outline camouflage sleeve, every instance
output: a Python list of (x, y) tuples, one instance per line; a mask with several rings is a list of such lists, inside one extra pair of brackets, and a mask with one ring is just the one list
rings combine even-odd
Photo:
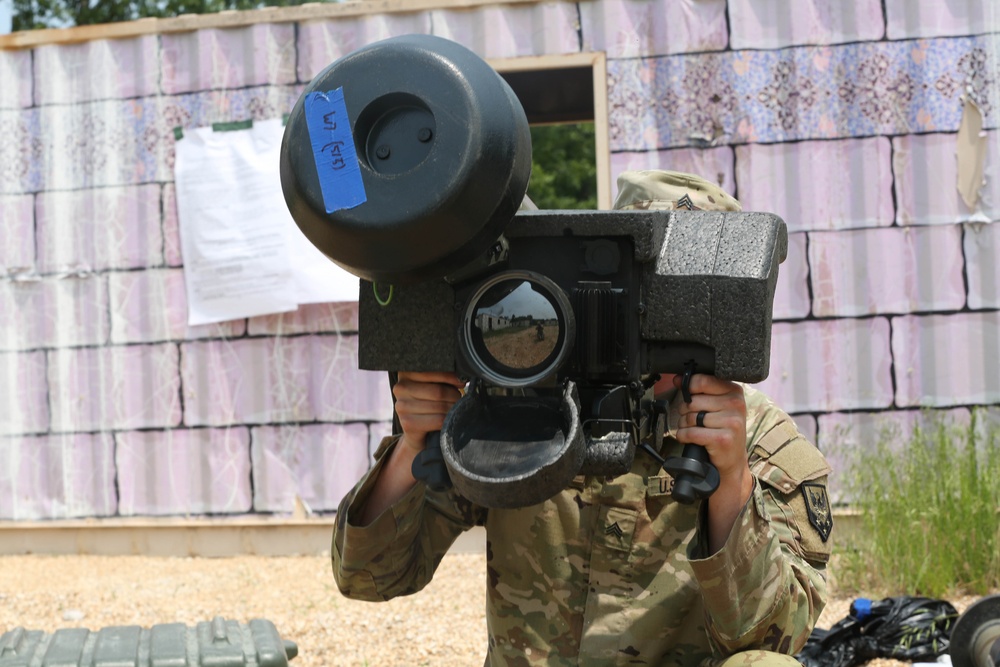
[(702, 589), (709, 633), (716, 651), (724, 655), (751, 649), (763, 649), (792, 655), (803, 646), (827, 601), (825, 570), (830, 554), (829, 536), (833, 526), (825, 483), (830, 469), (821, 453), (797, 431), (791, 419), (760, 393), (747, 388), (749, 448), (750, 467), (755, 477), (753, 494), (737, 520), (724, 548), (712, 556), (690, 562)]
[(389, 453), (398, 440), (398, 435), (383, 440), (375, 454), (376, 464), (340, 503), (337, 520), (333, 535), (332, 558), (334, 577), (341, 592), (348, 597), (361, 600), (380, 601), (417, 592), (429, 582), (444, 555), (460, 533), (485, 521), (485, 511), (451, 492), (438, 493), (430, 491), (422, 481), (367, 526), (359, 526), (356, 520), (367, 499)]

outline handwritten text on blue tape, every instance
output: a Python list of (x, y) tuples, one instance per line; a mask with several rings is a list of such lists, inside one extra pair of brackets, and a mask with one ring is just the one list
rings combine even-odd
[(339, 210), (353, 208), (365, 202), (367, 198), (361, 174), (344, 99), (343, 88), (338, 88), (327, 93), (313, 92), (307, 94), (304, 103), (305, 117), (326, 212), (331, 213)]

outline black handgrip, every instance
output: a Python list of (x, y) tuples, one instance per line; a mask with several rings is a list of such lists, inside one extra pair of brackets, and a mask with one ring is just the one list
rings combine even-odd
[[(717, 469), (709, 460), (707, 450), (700, 445), (689, 443), (684, 446), (682, 457), (671, 457), (664, 462), (662, 467), (674, 477), (674, 484), (671, 496), (683, 504), (690, 504), (696, 500), (708, 497), (718, 488), (720, 477)], [(696, 371), (696, 363), (690, 359), (685, 365), (681, 388), (683, 400), (687, 403), (691, 403), (690, 383), (693, 375)]]
[(425, 447), (414, 459), (411, 467), (411, 471), (415, 479), (425, 482), (428, 488), (437, 492), (445, 491), (451, 488), (452, 484), (444, 460), (440, 445), (440, 430), (426, 434)]
[(682, 456), (667, 458), (662, 467), (674, 477), (674, 484), (671, 494), (674, 499), (684, 504), (690, 504), (696, 500), (708, 497), (718, 488), (720, 477), (718, 471), (708, 458), (707, 450), (699, 444), (687, 443), (684, 448)]

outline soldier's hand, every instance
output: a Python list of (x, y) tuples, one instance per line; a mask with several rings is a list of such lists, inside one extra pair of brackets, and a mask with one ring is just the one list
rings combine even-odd
[[(680, 423), (677, 434), (677, 441), (705, 446), (711, 461), (719, 471), (720, 479), (719, 487), (708, 499), (708, 539), (709, 553), (714, 554), (724, 546), (737, 518), (753, 492), (753, 478), (749, 468), (746, 446), (746, 405), (742, 385), (707, 375), (693, 375), (690, 384), (692, 402), (680, 404)], [(681, 380), (677, 377), (675, 384), (679, 389)]]
[[(691, 403), (680, 402), (680, 422), (677, 434), (678, 442), (699, 444), (705, 447), (711, 461), (720, 472), (720, 487), (729, 484), (738, 484), (740, 489), (750, 475), (746, 447), (746, 405), (742, 386), (733, 382), (702, 374), (694, 374), (691, 379), (690, 387), (692, 398)], [(677, 376), (674, 380), (675, 387), (680, 388), (681, 377)], [(701, 426), (698, 422), (698, 413), (703, 413)]]
[(446, 415), (461, 396), (464, 383), (452, 373), (436, 372), (400, 372), (393, 388), (393, 393), (396, 400), (395, 408), (403, 433), (400, 445), (417, 452), (423, 449), (427, 433), (441, 429)]

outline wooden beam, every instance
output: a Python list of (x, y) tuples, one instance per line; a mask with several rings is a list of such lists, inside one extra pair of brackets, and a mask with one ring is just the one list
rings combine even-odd
[[(0, 555), (51, 554), (141, 555), (163, 557), (226, 557), (247, 554), (267, 556), (328, 555), (335, 515), (303, 518), (252, 516), (225, 518), (180, 518), (170, 517), (100, 518), (48, 521), (0, 521)], [(865, 537), (861, 512), (848, 508), (833, 508), (836, 529), (832, 537), (837, 545), (847, 545)], [(484, 553), (486, 543), (485, 528), (475, 527), (459, 536), (449, 553)]]
[[(303, 519), (249, 515), (229, 518), (176, 518), (172, 517), (98, 518), (51, 521), (0, 521), (0, 555), (47, 554), (141, 555), (163, 557), (227, 557), (248, 554), (265, 556), (328, 555), (336, 516), (307, 517)], [(449, 553), (481, 553), (486, 549), (485, 529), (477, 527), (462, 534), (450, 548)]]
[(262, 23), (298, 22), (370, 15), (457, 9), (472, 9), (487, 6), (537, 4), (546, 0), (348, 0), (343, 2), (312, 3), (298, 6), (265, 8), (257, 10), (227, 11), (209, 14), (189, 14), (171, 18), (149, 18), (126, 22), (81, 26), (69, 28), (21, 31), (0, 36), (0, 49), (20, 49), (52, 44), (67, 44), (103, 39), (119, 39), (146, 35), (193, 31), (203, 29), (236, 28)]
[(609, 112), (607, 85), (608, 78), (607, 71), (607, 61), (605, 52), (598, 52), (596, 56), (593, 68), (595, 144), (597, 184), (597, 209), (602, 210), (610, 210), (612, 206), (612, 178), (610, 161)]
[(509, 58), (491, 58), (486, 61), (498, 72), (511, 72), (554, 69), (589, 66), (593, 67), (597, 61), (604, 58), (604, 52), (581, 52), (583, 53), (553, 54), (538, 56), (528, 56)]

